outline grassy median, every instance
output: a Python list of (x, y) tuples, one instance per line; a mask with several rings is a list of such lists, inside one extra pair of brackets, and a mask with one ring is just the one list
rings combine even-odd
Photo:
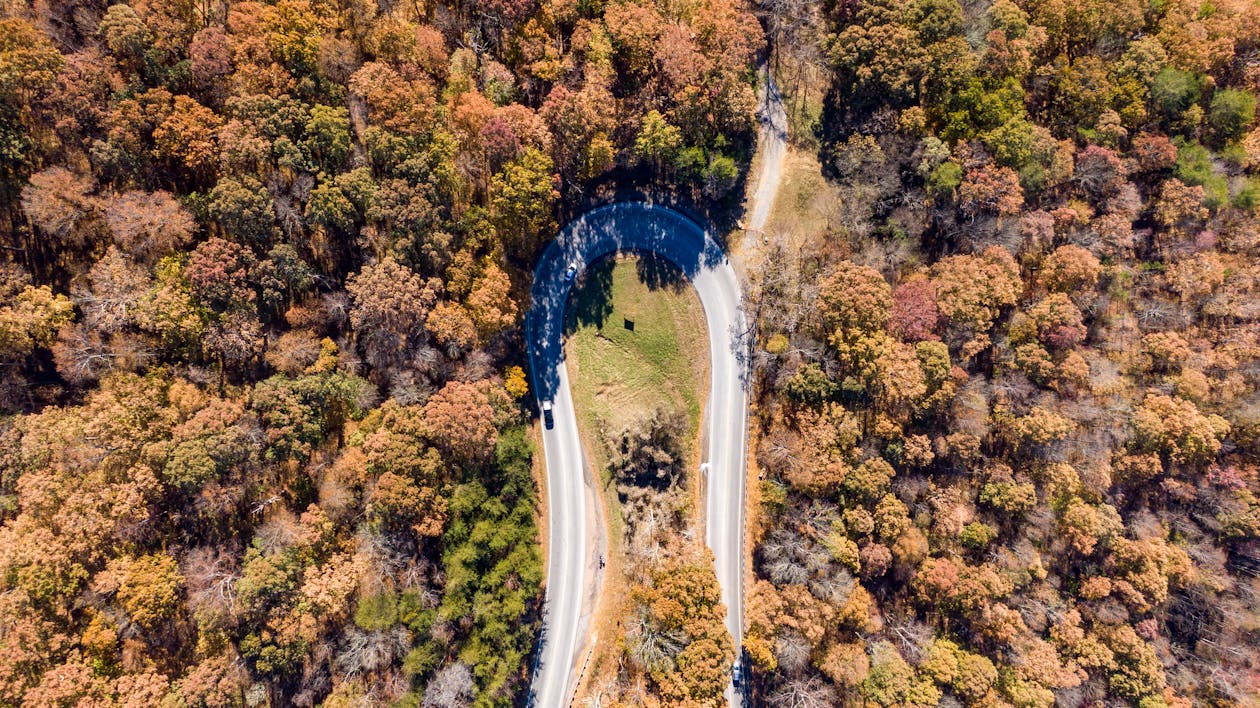
[[(624, 526), (617, 491), (608, 471), (608, 441), (625, 428), (662, 410), (685, 412), (688, 423), (684, 449), (692, 451), (691, 471), (698, 454), (697, 433), (708, 386), (708, 338), (703, 309), (694, 291), (677, 270), (650, 255), (606, 258), (587, 270), (569, 302), (566, 330), (567, 364), (581, 435), (593, 469), (598, 473), (607, 518), (609, 543), (599, 605), (592, 628), (596, 635), (595, 652), (580, 691), (606, 683), (615, 675), (630, 590), (622, 544)], [(697, 490), (694, 476), (686, 482), (692, 490)]]
[(645, 416), (661, 406), (686, 411), (693, 431), (697, 428), (705, 394), (702, 378), (707, 368), (708, 344), (703, 311), (695, 293), (676, 270), (650, 257), (629, 256), (602, 260), (589, 270), (576, 290), (568, 312), (567, 327), (570, 377), (576, 404), (588, 431), (620, 429), (636, 416)]

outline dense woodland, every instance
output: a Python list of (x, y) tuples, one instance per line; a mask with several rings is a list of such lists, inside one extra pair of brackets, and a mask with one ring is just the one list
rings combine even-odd
[[(745, 645), (758, 703), (774, 706), (1247, 706), (1260, 702), (1260, 260), (1260, 7), (1247, 0), (760, 0), (496, 0), (414, 4), (353, 0), (60, 2), (8, 0), (0, 8), (0, 705), (505, 705), (521, 700), (532, 658), (543, 578), (519, 328), (532, 260), (560, 220), (606, 188), (632, 184), (703, 206), (733, 199), (754, 143), (755, 59), (768, 41), (785, 79), (799, 147), (815, 151), (839, 197), (828, 227), (803, 241), (767, 233), (771, 255), (750, 277), (749, 311), (757, 317), (757, 515)], [(625, 434), (613, 456), (623, 504), (663, 518), (661, 529), (628, 524), (654, 558), (635, 581), (634, 622), (625, 636), (627, 703), (714, 704), (732, 654), (706, 556), (677, 547), (679, 451), (664, 419)]]
[(602, 184), (650, 184), (699, 205), (728, 197), (751, 153), (755, 128), (753, 64), (766, 39), (750, 8), (732, 0), (495, 0), (413, 3), (361, 0), (57, 2), (10, 0), (0, 13), (0, 706), (508, 705), (522, 701), (536, 639), (543, 575), (519, 327), (533, 259), (562, 214), (581, 207)]
[(774, 252), (755, 280), (750, 306), (758, 319), (760, 523), (744, 645), (757, 672), (758, 700), (768, 706), (1252, 706), (1260, 704), (1260, 134), (1255, 99), (1260, 89), (1260, 5), (1246, 0), (996, 0), (860, 0), (818, 3), (772, 0), (768, 28), (787, 76), (825, 76), (822, 108), (792, 103), (799, 141), (814, 148), (841, 198), (827, 229), (800, 243), (768, 233)]

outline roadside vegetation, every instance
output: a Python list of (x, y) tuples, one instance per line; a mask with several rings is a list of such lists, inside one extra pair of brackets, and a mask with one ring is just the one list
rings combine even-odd
[(765, 2), (782, 62), (816, 61), (829, 72), (826, 106), (809, 126), (833, 198), (821, 220), (816, 201), (783, 193), (750, 287), (750, 307), (758, 316), (756, 459), (760, 481), (754, 581), (747, 603), (745, 648), (754, 666), (757, 700), (769, 706), (1246, 706), (1260, 702), (1254, 671), (1260, 659), (1260, 523), (1260, 294), (1259, 131), (1256, 121), (1260, 11), (1253, 2), (868, 1), (851, 3)]
[(725, 612), (710, 556), (703, 544), (697, 467), (702, 406), (707, 393), (708, 342), (702, 306), (680, 272), (659, 259), (646, 255), (603, 259), (587, 271), (577, 285), (569, 309), (568, 357), (570, 381), (584, 439), (600, 478), (611, 537), (595, 628), (599, 635), (585, 693), (592, 700), (633, 705), (710, 705), (720, 698), (734, 648), (724, 626)]

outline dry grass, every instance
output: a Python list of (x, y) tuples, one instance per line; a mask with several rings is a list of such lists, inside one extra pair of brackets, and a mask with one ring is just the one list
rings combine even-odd
[(835, 187), (824, 179), (816, 154), (791, 147), (788, 153), (779, 190), (766, 227), (767, 233), (780, 233), (802, 239), (823, 234), (834, 229), (838, 216), (839, 196)]
[(838, 189), (824, 179), (816, 154), (793, 146), (788, 148), (779, 188), (765, 228), (762, 232), (737, 232), (729, 235), (727, 241), (729, 250), (737, 269), (745, 278), (762, 272), (768, 244), (781, 240), (791, 250), (818, 253), (837, 244), (828, 244), (841, 229), (842, 201)]

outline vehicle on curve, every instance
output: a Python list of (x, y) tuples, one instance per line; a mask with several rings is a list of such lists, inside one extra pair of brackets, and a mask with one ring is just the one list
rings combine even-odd
[(576, 263), (571, 263), (566, 270), (564, 274), (564, 278), (565, 282), (572, 282), (576, 276), (578, 268)]

